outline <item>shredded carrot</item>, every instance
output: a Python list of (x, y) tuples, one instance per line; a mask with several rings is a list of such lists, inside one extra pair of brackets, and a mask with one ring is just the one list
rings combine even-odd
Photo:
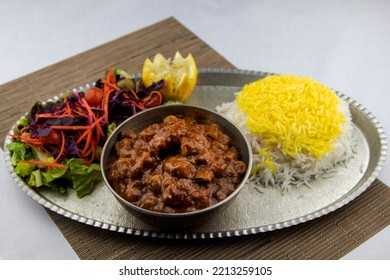
[(133, 96), (137, 98), (139, 100), (140, 100), (139, 96), (137, 94), (133, 89), (129, 88), (129, 89)]
[(92, 137), (92, 132), (93, 131), (89, 130), (88, 131), (86, 142), (84, 146), (84, 148), (81, 153), (81, 156), (84, 157), (85, 157), (87, 152), (90, 147), (90, 145)]
[[(51, 167), (67, 167), (59, 163), (62, 157), (67, 154), (67, 143), (68, 139), (73, 138), (78, 154), (82, 159), (83, 157), (88, 165), (94, 163), (97, 148), (106, 138), (105, 128), (109, 123), (109, 118), (110, 100), (113, 94), (118, 93), (121, 89), (117, 86), (114, 72), (112, 68), (108, 68), (108, 71), (105, 77), (100, 79), (103, 97), (101, 103), (92, 107), (83, 94), (77, 94), (77, 98), (73, 98), (63, 97), (63, 103), (54, 104), (52, 108), (54, 112), (48, 113), (46, 112), (33, 115), (35, 119), (34, 128), (28, 124), (20, 129), (20, 135), (8, 134), (13, 138), (29, 145), (35, 150), (40, 150), (56, 154), (54, 163), (50, 163), (39, 161), (24, 161), (32, 164), (36, 164)], [(46, 129), (47, 127), (42, 125), (46, 119), (63, 119), (68, 118), (80, 119), (82, 122), (87, 119), (87, 125), (53, 125), (49, 127), (55, 132), (49, 136), (51, 139), (43, 137), (32, 138), (29, 131), (36, 131), (33, 129)], [(153, 98), (157, 100), (150, 103), (150, 98), (141, 99), (134, 90), (130, 88), (126, 91), (121, 93), (125, 103), (132, 104), (137, 107), (137, 111), (157, 105), (159, 98)], [(59, 134), (61, 139), (57, 139)]]
[(52, 162), (48, 162), (36, 160), (19, 160), (17, 161), (31, 164), (46, 166), (48, 167), (59, 168), (67, 168), (67, 166), (63, 164)]
[[(100, 127), (100, 121), (104, 118), (102, 117), (98, 119), (92, 124), (93, 125), (88, 126), (86, 130), (83, 133), (78, 139), (76, 142), (76, 144), (82, 143), (81, 142), (87, 135), (89, 131), (90, 130), (94, 128), (96, 125), (96, 127)], [(104, 137), (104, 134), (102, 131), (103, 135)]]
[(46, 114), (37, 114), (36, 116), (36, 120), (37, 120), (41, 118), (74, 118), (74, 115), (70, 114), (67, 114), (59, 115), (48, 113), (44, 113)]
[(30, 136), (24, 135), (20, 135), (18, 136), (12, 136), (17, 139), (18, 139), (18, 138), (24, 142), (30, 144), (37, 145), (41, 145), (43, 144), (41, 139), (33, 138), (28, 137)]
[(113, 71), (114, 70), (110, 67), (108, 70), (107, 76), (106, 79), (102, 79), (103, 84), (107, 85), (107, 86), (111, 87), (116, 90), (119, 90), (119, 87), (116, 85), (115, 78)]
[(27, 126), (24, 126), (20, 131), (20, 132), (22, 135), (25, 131), (31, 129)]
[(65, 148), (65, 135), (63, 131), (61, 131), (61, 148), (55, 160), (55, 161), (57, 164), (59, 160), (64, 152)]
[[(38, 152), (39, 152), (37, 147), (39, 146), (35, 145), (30, 145), (31, 149), (37, 153)], [(44, 146), (41, 146), (40, 148), (44, 153), (49, 154), (49, 150), (48, 152)]]
[(120, 88), (113, 83), (109, 82), (108, 80), (104, 80), (102, 79), (101, 81), (106, 87), (117, 90), (120, 90)]
[(108, 108), (110, 95), (113, 91), (114, 90), (110, 90), (108, 91), (104, 91), (104, 94), (102, 103), (104, 114), (104, 123), (106, 126), (109, 122), (108, 117)]
[(83, 98), (85, 97), (81, 98), (81, 100), (83, 103), (90, 117), (91, 116), (95, 122), (96, 118), (89, 105), (85, 98)]
[(65, 97), (64, 100), (64, 102), (66, 106), (66, 114), (71, 115), (72, 115), (72, 111), (69, 104), (67, 97)]
[(99, 123), (96, 125), (96, 142), (99, 143), (102, 137), (104, 140), (105, 136), (104, 132), (103, 130), (100, 124), (100, 123), (103, 118), (100, 119), (96, 121)]

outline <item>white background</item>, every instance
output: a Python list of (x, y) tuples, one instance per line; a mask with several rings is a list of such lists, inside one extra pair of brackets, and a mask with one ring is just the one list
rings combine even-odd
[[(173, 16), (240, 69), (257, 70), (278, 73), (291, 73), (310, 77), (346, 94), (361, 103), (373, 113), (389, 134), (390, 128), (388, 108), (390, 104), (390, 1), (381, 0), (277, 1), (234, 0), (216, 1), (211, 0), (201, 1), (146, 0), (128, 1), (89, 1), (0, 0), (0, 85), (7, 82), (134, 31), (169, 17)], [(0, 216), (0, 259), (75, 259), (77, 256), (43, 209), (14, 185), (5, 170), (1, 153)], [(390, 228), (387, 228), (346, 256), (347, 259), (390, 259)], [(385, 184), (390, 185), (390, 164), (387, 160), (379, 177)]]

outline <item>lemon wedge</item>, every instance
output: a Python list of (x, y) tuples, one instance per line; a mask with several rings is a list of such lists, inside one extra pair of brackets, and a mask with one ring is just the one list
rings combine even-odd
[(154, 56), (153, 61), (146, 59), (142, 69), (142, 81), (146, 87), (147, 87), (162, 79), (166, 79), (166, 87), (160, 90), (163, 97), (164, 101), (172, 100), (177, 101), (184, 101), (188, 99), (192, 92), (196, 84), (198, 71), (195, 61), (191, 53), (185, 59), (178, 51), (173, 58), (166, 59), (162, 54), (158, 53)]

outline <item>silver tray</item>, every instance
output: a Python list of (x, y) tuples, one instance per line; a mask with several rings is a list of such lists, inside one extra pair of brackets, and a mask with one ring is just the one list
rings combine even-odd
[[(267, 188), (262, 194), (253, 187), (248, 186), (243, 189), (234, 203), (223, 213), (203, 225), (187, 231), (173, 232), (167, 232), (149, 226), (140, 222), (122, 208), (104, 184), (99, 184), (92, 194), (81, 199), (77, 198), (75, 192), (70, 190), (66, 196), (47, 190), (37, 192), (24, 183), (15, 173), (10, 161), (10, 151), (4, 146), (6, 165), (13, 179), (31, 198), (51, 210), (79, 222), (104, 229), (137, 235), (166, 238), (212, 238), (247, 235), (279, 229), (302, 223), (327, 214), (350, 202), (366, 190), (379, 174), (385, 160), (387, 147), (385, 134), (380, 124), (367, 109), (342, 93), (337, 93), (339, 97), (349, 103), (352, 116), (353, 127), (356, 138), (356, 154), (346, 167), (341, 167), (338, 173), (330, 178), (319, 178), (311, 181), (312, 188), (303, 187), (295, 188), (289, 193), (283, 193), (277, 188)], [(200, 106), (214, 110), (217, 105), (234, 100), (234, 93), (240, 90), (242, 86), (271, 74), (269, 73), (238, 70), (216, 69), (199, 69), (197, 86), (187, 103)], [(11, 139), (8, 135), (5, 140), (5, 146), (10, 143)], [(73, 89), (75, 92), (91, 85), (87, 85), (82, 87)], [(60, 98), (55, 95), (54, 100)]]

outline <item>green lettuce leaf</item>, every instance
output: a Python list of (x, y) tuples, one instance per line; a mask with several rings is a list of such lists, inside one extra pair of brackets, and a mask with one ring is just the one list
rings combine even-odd
[(74, 159), (69, 160), (68, 164), (69, 174), (73, 184), (73, 188), (74, 188), (76, 192), (78, 197), (81, 198), (91, 193), (93, 190), (96, 183), (102, 180), (100, 165), (95, 163), (89, 166), (84, 165), (84, 159), (78, 159), (74, 158)]
[(38, 168), (31, 173), (31, 174), (29, 179), (27, 183), (31, 186), (34, 187), (40, 187), (44, 184), (41, 172)]
[(107, 127), (107, 137), (108, 137), (113, 133), (117, 126), (118, 125), (114, 122), (110, 123)]
[(73, 186), (78, 197), (81, 198), (91, 193), (93, 190), (96, 183), (102, 180), (100, 165), (96, 163), (89, 166), (85, 165), (84, 159), (77, 158), (73, 158), (69, 160), (65, 160), (61, 163), (67, 166), (67, 168), (50, 168), (33, 164), (22, 162), (19, 160), (29, 160), (33, 159), (48, 162), (54, 162), (55, 158), (51, 155), (44, 152), (37, 148), (33, 152), (29, 145), (18, 141), (13, 141), (6, 146), (12, 153), (11, 161), (15, 169), (16, 174), (25, 179), (28, 185), (36, 188), (45, 186), (61, 193), (66, 193), (69, 186)]
[(34, 170), (36, 169), (36, 165), (35, 164), (31, 164), (22, 162), (18, 162), (15, 167), (15, 173), (22, 177), (29, 177)]
[(47, 171), (43, 171), (42, 174), (44, 181), (46, 184), (50, 183), (59, 178), (60, 178), (64, 177), (67, 171), (67, 168), (49, 168), (45, 170)]
[(11, 151), (12, 153), (11, 162), (13, 166), (17, 166), (19, 164), (18, 160), (27, 160), (34, 159), (34, 155), (30, 147), (26, 144), (22, 142), (16, 141), (10, 142), (12, 143), (7, 144), (7, 149)]

